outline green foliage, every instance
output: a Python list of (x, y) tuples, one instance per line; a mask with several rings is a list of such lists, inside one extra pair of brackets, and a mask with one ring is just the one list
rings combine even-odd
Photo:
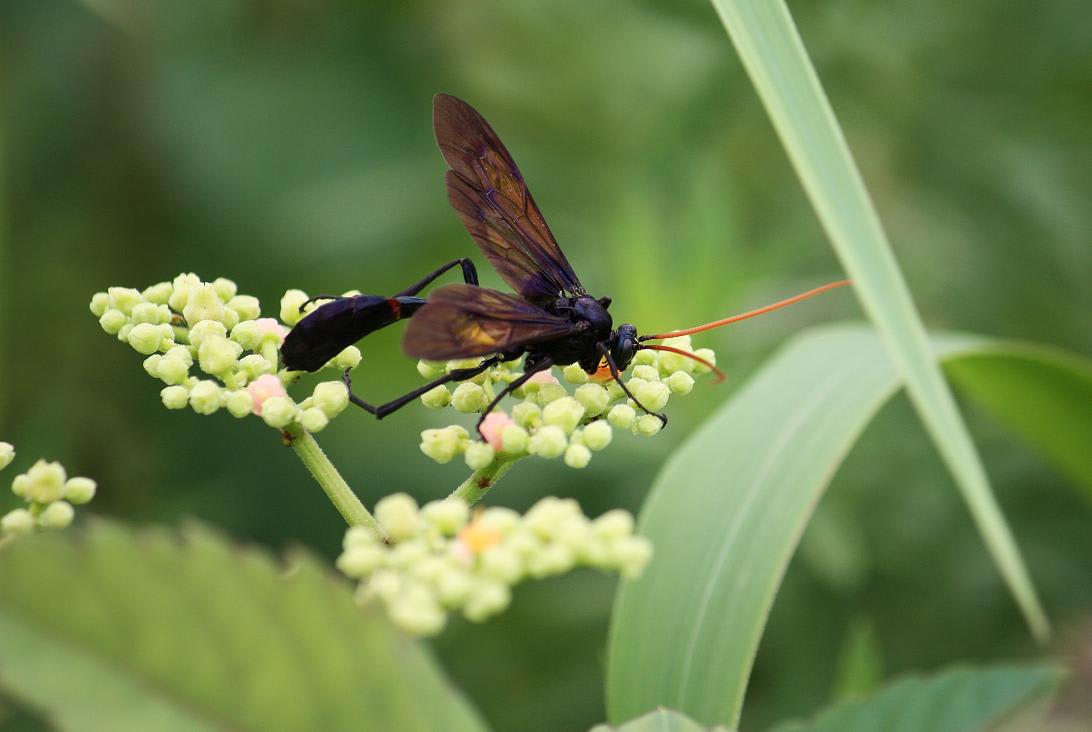
[(1052, 349), (1017, 344), (1011, 345), (1002, 344), (997, 351), (988, 349), (945, 364), (945, 370), (959, 387), (1060, 467), (1092, 496), (1092, 418), (1092, 362)]
[(896, 682), (869, 698), (840, 704), (820, 714), (813, 722), (780, 724), (773, 732), (872, 732), (876, 730), (887, 732), (982, 732), (993, 727), (1002, 718), (1054, 689), (1062, 676), (1057, 669), (1039, 666), (1011, 666), (982, 669), (955, 669), (926, 678), (908, 678)]
[[(754, 655), (778, 586), (806, 524), (831, 477), (876, 412), (897, 390), (900, 380), (879, 337), (860, 327), (825, 328), (795, 339), (681, 448), (659, 474), (639, 520), (639, 532), (651, 539), (657, 551), (643, 578), (620, 589), (613, 619), (608, 662), (608, 708), (611, 719), (625, 719), (662, 703), (706, 722), (737, 723)], [(935, 340), (935, 355), (953, 363), (986, 349), (1000, 358), (1001, 345), (966, 336), (946, 336)], [(1057, 383), (1039, 377), (1029, 382), (1055, 388)], [(1051, 374), (1052, 361), (1042, 367)]]
[(595, 726), (590, 732), (728, 732), (726, 727), (718, 726), (714, 728), (710, 728), (700, 725), (681, 713), (667, 709), (661, 708), (617, 726), (612, 726), (604, 724)]
[(179, 535), (160, 531), (132, 532), (116, 524), (97, 523), (81, 536), (36, 536), (13, 542), (0, 555), (0, 689), (41, 710), (63, 730), (269, 730), (314, 729), (481, 730), (482, 726), (466, 702), (448, 685), (424, 650), (393, 630), (379, 615), (363, 614), (353, 603), (347, 583), (334, 580), (308, 555), (296, 553), (285, 570), (263, 551), (235, 548), (208, 530), (192, 525)]
[(984, 468), (944, 378), (928, 347), (925, 329), (856, 164), (784, 1), (750, 0), (712, 0), (741, 57), (838, 256), (852, 278), (863, 307), (882, 336), (909, 395), (966, 500), (987, 545), (1039, 641), (1049, 636), (1049, 626), (1008, 526), (995, 501)]

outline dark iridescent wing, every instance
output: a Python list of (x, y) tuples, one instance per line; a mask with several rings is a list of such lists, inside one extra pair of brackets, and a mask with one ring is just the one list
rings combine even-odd
[(404, 352), (411, 357), (438, 360), (465, 358), (499, 353), (515, 347), (537, 343), (568, 335), (575, 330), (572, 322), (541, 309), (515, 296), (494, 290), (466, 284), (452, 284), (437, 289), (429, 296), (428, 303), (411, 318), (403, 342)]
[(517, 166), (499, 138), (482, 116), (467, 103), (451, 95), (439, 94), (434, 98), (434, 128), (440, 151), (451, 169), (446, 175), (449, 200), (484, 254), (508, 283), (525, 298), (531, 300), (546, 300), (566, 294), (583, 296), (586, 292), (557, 243), (533, 199)]

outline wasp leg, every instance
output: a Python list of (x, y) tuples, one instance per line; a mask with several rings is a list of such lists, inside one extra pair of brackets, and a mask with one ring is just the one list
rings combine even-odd
[(445, 264), (424, 277), (420, 280), (394, 295), (394, 297), (415, 295), (426, 286), (443, 274), (457, 265), (461, 265), (464, 280), (467, 284), (478, 285), (478, 275), (475, 266), (472, 261), (466, 258), (459, 258)]
[(478, 375), (501, 360), (501, 356), (493, 356), (484, 360), (478, 365), (470, 368), (456, 369), (404, 395), (384, 404), (376, 406), (363, 401), (353, 393), (350, 372), (349, 368), (344, 372), (342, 380), (348, 391), (350, 401), (372, 414), (381, 419), (403, 407), (437, 386), (454, 381), (464, 381)]
[(484, 441), (485, 437), (481, 430), (482, 424), (485, 418), (499, 403), (502, 399), (516, 389), (520, 387), (536, 374), (549, 369), (553, 365), (553, 361), (548, 358), (544, 358), (531, 366), (519, 377), (505, 386), (482, 412), (476, 425), (476, 430)]

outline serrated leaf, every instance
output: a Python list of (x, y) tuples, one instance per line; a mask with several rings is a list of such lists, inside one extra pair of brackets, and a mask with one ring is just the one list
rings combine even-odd
[(902, 381), (937, 450), (953, 476), (993, 558), (1037, 640), (1043, 642), (1049, 637), (1050, 627), (1011, 534), (994, 497), (985, 470), (949, 388), (929, 348), (926, 331), (840, 127), (784, 0), (711, 0), (743, 62), (836, 253), (852, 280), (861, 304), (884, 341)]
[(1059, 670), (1045, 667), (1013, 666), (984, 669), (956, 669), (927, 678), (909, 678), (898, 681), (869, 698), (840, 704), (820, 714), (814, 721), (789, 723), (777, 726), (770, 732), (872, 732), (876, 730), (887, 732), (983, 732), (1014, 711), (1053, 690), (1061, 675)]
[(134, 532), (113, 523), (97, 522), (80, 535), (47, 535), (22, 538), (0, 551), (0, 689), (47, 714), (59, 729), (76, 731), (378, 729), (419, 730), (480, 730), (484, 727), (420, 645), (396, 632), (381, 616), (363, 612), (353, 603), (349, 584), (334, 577), (306, 553), (296, 553), (287, 571), (262, 550), (237, 548), (209, 530), (193, 525), (180, 534), (158, 530)]
[[(737, 724), (752, 662), (780, 581), (807, 523), (830, 478), (877, 411), (899, 389), (900, 379), (880, 338), (868, 328), (847, 326), (814, 330), (793, 340), (676, 452), (657, 477), (640, 515), (638, 531), (654, 542), (654, 558), (639, 581), (622, 584), (613, 613), (608, 655), (608, 709), (610, 720), (627, 719), (659, 705), (678, 710), (703, 723)], [(935, 356), (954, 364), (987, 351), (999, 359), (1009, 346), (970, 336), (943, 336), (934, 340)], [(1027, 398), (1047, 410), (1052, 401), (1039, 402), (1030, 393)], [(1049, 382), (1033, 378), (1030, 385)]]
[(618, 726), (612, 726), (605, 724), (596, 725), (589, 732), (729, 732), (727, 727), (719, 726), (711, 728), (700, 725), (685, 715), (670, 709), (660, 708)]

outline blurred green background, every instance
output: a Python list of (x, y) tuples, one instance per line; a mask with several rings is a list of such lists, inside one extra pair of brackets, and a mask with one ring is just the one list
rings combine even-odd
[[(646, 332), (693, 324), (747, 309), (841, 276), (824, 236), (712, 9), (704, 2), (554, 0), (354, 3), (331, 0), (4, 1), (0, 6), (0, 437), (17, 444), (19, 467), (41, 454), (100, 481), (96, 510), (135, 523), (174, 523), (192, 515), (275, 549), (300, 542), (332, 558), (344, 525), (289, 451), (259, 421), (166, 412), (133, 351), (103, 334), (86, 307), (92, 293), (115, 284), (142, 287), (186, 271), (233, 278), (271, 312), (283, 290), (392, 292), (455, 256), (473, 255), (490, 285), (499, 285), (447, 206), (431, 125), (431, 95), (444, 90), (469, 100), (494, 124), (519, 162), (554, 232), (590, 291), (614, 297), (613, 313)], [(929, 326), (1040, 342), (1092, 353), (1092, 183), (1088, 137), (1092, 124), (1087, 2), (800, 0), (791, 6)], [(904, 398), (885, 410), (838, 476), (786, 577), (756, 664), (743, 728), (814, 710), (838, 691), (834, 660), (868, 626), (884, 673), (1037, 653), (942, 466)], [(454, 679), (499, 730), (578, 730), (604, 718), (601, 667), (614, 580), (587, 573), (521, 587), (508, 614), (482, 627), (457, 622), (433, 645)], [(543, 495), (576, 496), (590, 515), (619, 505), (636, 511), (663, 458), (782, 341), (812, 324), (861, 317), (850, 295), (840, 293), (696, 340), (714, 348), (731, 381), (671, 405), (671, 428), (650, 442), (623, 435), (583, 472), (545, 461), (516, 467), (490, 500), (522, 509)], [(1092, 628), (1092, 510), (1088, 497), (983, 414), (968, 415), (992, 478), (1060, 635), (1055, 650), (1068, 653)], [(381, 423), (362, 413), (344, 415), (322, 434), (323, 445), (367, 503), (400, 489), (426, 500), (444, 495), (466, 476), (461, 465), (436, 466), (418, 451), (418, 431), (451, 418), (413, 406)], [(394, 328), (367, 340), (357, 384), (375, 402), (420, 383)]]

